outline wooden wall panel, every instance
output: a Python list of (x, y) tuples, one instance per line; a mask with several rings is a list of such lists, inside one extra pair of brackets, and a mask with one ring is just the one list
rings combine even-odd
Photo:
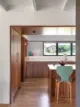
[(11, 51), (10, 49), (11, 53), (11, 102), (12, 102), (15, 95), (15, 94), (19, 88), (21, 84), (21, 36), (15, 29), (11, 28)]
[(21, 79), (22, 83), (24, 81), (26, 77), (26, 73), (25, 70), (26, 68), (24, 67), (27, 67), (25, 63), (25, 57), (27, 57), (27, 51), (28, 41), (26, 40), (22, 37), (21, 38), (21, 77), (22, 75)]
[(26, 71), (27, 77), (33, 78), (37, 77), (35, 78), (40, 78), (38, 77), (43, 78), (48, 78), (48, 68), (47, 64), (49, 63), (43, 62), (30, 62), (26, 63), (27, 66)]

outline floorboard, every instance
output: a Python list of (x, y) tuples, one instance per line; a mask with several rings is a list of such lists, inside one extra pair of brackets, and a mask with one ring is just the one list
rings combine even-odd
[[(9, 106), (12, 107), (76, 107), (75, 104), (75, 103), (70, 104), (69, 99), (61, 99), (61, 97), (58, 105), (56, 102), (56, 98), (55, 100), (54, 98), (52, 103), (50, 103), (48, 93), (47, 91), (48, 87), (48, 80), (46, 79), (42, 79), (36, 78), (34, 79), (29, 79), (25, 80), (25, 82), (23, 83), (21, 88), (17, 94), (15, 99), (14, 102)], [(72, 101), (75, 102), (75, 100)]]

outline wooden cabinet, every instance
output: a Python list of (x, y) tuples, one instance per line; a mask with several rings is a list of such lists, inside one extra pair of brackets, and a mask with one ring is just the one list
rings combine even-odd
[(17, 90), (20, 86), (21, 82), (21, 36), (15, 29), (11, 28), (11, 97), (13, 98)]
[(30, 62), (26, 63), (26, 71), (27, 77), (32, 78), (48, 78), (48, 67), (46, 62)]

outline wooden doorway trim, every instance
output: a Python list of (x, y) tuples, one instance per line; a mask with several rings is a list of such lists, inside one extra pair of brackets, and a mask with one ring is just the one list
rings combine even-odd
[(18, 27), (14, 26), (16, 27), (12, 26), (10, 26), (10, 105), (11, 103), (11, 92), (12, 88), (11, 90), (12, 84), (11, 86), (12, 82), (12, 74), (11, 76), (12, 72), (11, 65), (12, 65), (11, 56), (12, 58), (11, 53), (11, 47), (12, 49), (11, 44), (11, 36), (12, 34), (11, 29), (14, 29), (21, 37), (21, 48), (20, 46), (21, 52), (21, 82), (24, 82), (24, 77), (25, 79), (24, 72), (24, 63), (25, 51), (26, 47), (25, 49), (25, 44), (26, 42), (26, 46), (28, 41), (23, 38), (22, 35), (22, 30), (20, 26)]
[(13, 28), (20, 34), (24, 33), (22, 31), (22, 30), (25, 26), (26, 28), (29, 27), (75, 27), (77, 26), (67, 25), (64, 26), (63, 24), (62, 26), (60, 25), (61, 26), (53, 25), (55, 26), (45, 25), (41, 25), (43, 26), (37, 25), (38, 26), (34, 25), (36, 26), (32, 25), (26, 25), (28, 26), (24, 25), (26, 26), (19, 25), (13, 26), (15, 25), (11, 25), (10, 28), (10, 104), (11, 102), (11, 28)]

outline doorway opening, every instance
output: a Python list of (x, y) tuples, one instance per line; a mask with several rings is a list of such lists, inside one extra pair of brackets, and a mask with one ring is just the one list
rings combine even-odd
[[(75, 65), (76, 60), (76, 51), (75, 46), (76, 48), (75, 39), (75, 26), (11, 26), (10, 29), (10, 65), (11, 63), (10, 70), (11, 79), (10, 88), (10, 103), (14, 102), (15, 98), (16, 100), (16, 95), (17, 95), (19, 91), (21, 96), (23, 92), (23, 98), (27, 96), (27, 95), (28, 91), (33, 90), (32, 93), (33, 95), (35, 92), (35, 96), (37, 93), (41, 97), (36, 97), (41, 99), (39, 103), (40, 105), (41, 101), (43, 105), (44, 103), (43, 99), (44, 100), (46, 99), (47, 103), (46, 101), (47, 106), (45, 107), (50, 107), (51, 104), (54, 105), (56, 105), (55, 94), (55, 80), (54, 76), (56, 74), (51, 71), (55, 71), (50, 69), (48, 65), (53, 65), (60, 64), (60, 61), (64, 61), (65, 59), (65, 57), (67, 58), (65, 62), (65, 64), (72, 65), (70, 66)], [(62, 83), (60, 89), (60, 103), (64, 104), (64, 107), (68, 105), (68, 107), (72, 105), (69, 105), (69, 99), (70, 95), (69, 88), (68, 84), (64, 83)], [(75, 72), (71, 75), (72, 81), (72, 94), (73, 92), (72, 99), (74, 103), (75, 101), (75, 87), (76, 81)], [(73, 102), (73, 107), (75, 107), (75, 105)], [(25, 93), (25, 88), (27, 90)], [(26, 105), (28, 103), (28, 99), (27, 101)], [(66, 54), (66, 56), (64, 54), (65, 52)], [(76, 71), (75, 67), (74, 70), (75, 71)], [(26, 96), (24, 96), (24, 92), (25, 94)], [(65, 97), (65, 101), (63, 100)], [(23, 91), (20, 90), (24, 89)], [(32, 95), (30, 98), (33, 97)], [(42, 93), (44, 92), (45, 90), (45, 93)], [(36, 99), (35, 99), (36, 101), (38, 100)], [(43, 107), (42, 104), (41, 107)], [(40, 94), (42, 91), (41, 95)]]

